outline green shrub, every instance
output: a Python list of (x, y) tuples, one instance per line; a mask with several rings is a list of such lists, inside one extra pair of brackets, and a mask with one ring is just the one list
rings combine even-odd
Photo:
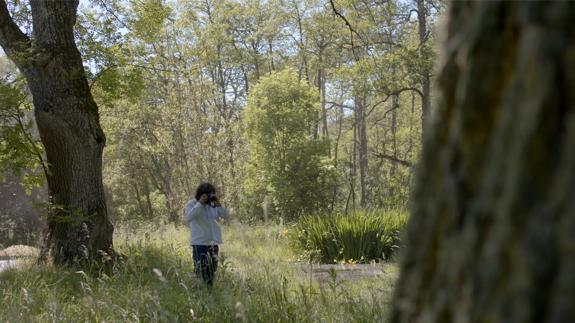
[(398, 247), (400, 234), (404, 228), (407, 220), (406, 213), (399, 212), (369, 211), (360, 211), (348, 215), (340, 214), (326, 216), (310, 215), (301, 218), (296, 224), (290, 235), (291, 244), (298, 250), (310, 253), (323, 263), (332, 263), (344, 261), (351, 262), (366, 262), (384, 260), (389, 260)]

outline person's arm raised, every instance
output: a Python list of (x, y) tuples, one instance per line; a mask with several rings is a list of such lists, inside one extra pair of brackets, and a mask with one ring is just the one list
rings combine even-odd
[(185, 211), (185, 222), (188, 223), (198, 216), (201, 210), (201, 208), (202, 204), (194, 200), (191, 202), (187, 204)]

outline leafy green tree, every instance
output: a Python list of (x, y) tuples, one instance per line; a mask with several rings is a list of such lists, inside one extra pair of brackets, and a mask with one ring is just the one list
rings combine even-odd
[(113, 248), (113, 226), (109, 220), (102, 178), (102, 154), (105, 144), (105, 136), (100, 125), (98, 107), (92, 96), (84, 69), (81, 55), (76, 45), (74, 29), (79, 1), (36, 1), (30, 1), (33, 24), (32, 35), (25, 34), (13, 19), (6, 1), (0, 1), (0, 45), (8, 57), (18, 68), (26, 80), (34, 102), (34, 110), (39, 132), (46, 154), (46, 160), (49, 167), (47, 182), (53, 208), (48, 219), (49, 231), (46, 245), (50, 246), (55, 264), (89, 264), (88, 260), (107, 261), (111, 258), (102, 255), (115, 255)]
[[(108, 140), (104, 158), (104, 180), (114, 218), (179, 221), (181, 209), (200, 181), (212, 181), (219, 187), (227, 205), (238, 208), (245, 192), (246, 163), (249, 153), (243, 134), (245, 126), (241, 113), (255, 84), (271, 72), (291, 68), (319, 92), (320, 108), (308, 133), (330, 148), (330, 164), (337, 169), (337, 179), (331, 189), (330, 210), (349, 210), (357, 207), (370, 208), (407, 206), (413, 164), (419, 155), (421, 132), (421, 70), (431, 61), (422, 59), (417, 17), (412, 10), (417, 2), (363, 2), (355, 0), (336, 0), (333, 5), (347, 20), (353, 30), (335, 14), (331, 4), (315, 0), (272, 1), (250, 0), (185, 0), (169, 1), (153, 0), (137, 1), (107, 0), (93, 2), (93, 6), (82, 8), (76, 27), (76, 37)], [(425, 0), (428, 30), (426, 44), (434, 41), (434, 2)]]
[(249, 95), (247, 105), (244, 112), (246, 128), (246, 139), (251, 153), (247, 165), (244, 205), (248, 206), (247, 211), (253, 211), (260, 207), (260, 203), (268, 202), (273, 215), (294, 219), (306, 212), (312, 212), (326, 207), (329, 200), (334, 171), (331, 161), (328, 157), (329, 148), (326, 141), (314, 138), (314, 126), (320, 110), (319, 103), (319, 96), (316, 90), (304, 81), (298, 79), (297, 73), (290, 68), (262, 78)]

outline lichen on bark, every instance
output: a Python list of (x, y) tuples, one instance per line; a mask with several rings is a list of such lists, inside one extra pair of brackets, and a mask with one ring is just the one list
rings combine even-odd
[(443, 61), (438, 79), (438, 100), (433, 121), (429, 126), (419, 167), (417, 184), (413, 195), (414, 203), (391, 318), (393, 322), (575, 322), (575, 309), (566, 304), (575, 304), (574, 279), (566, 273), (574, 272), (575, 246), (573, 235), (575, 231), (575, 163), (573, 149), (575, 142), (575, 68), (575, 31), (571, 25), (575, 15), (575, 2), (454, 1), (451, 5)]

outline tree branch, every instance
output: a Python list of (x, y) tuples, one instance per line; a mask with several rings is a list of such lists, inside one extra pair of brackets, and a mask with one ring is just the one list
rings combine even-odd
[(358, 60), (358, 59), (353, 48), (355, 48), (353, 36), (354, 32), (360, 39), (361, 40), (362, 39), (361, 35), (354, 29), (345, 16), (339, 12), (336, 8), (333, 0), (329, 0), (330, 4), (335, 15), (336, 15), (342, 19), (347, 26), (350, 31), (350, 39), (352, 47), (352, 52), (355, 57), (356, 55), (356, 60)]
[(22, 134), (31, 146), (32, 147), (27, 149), (35, 156), (40, 163), (46, 180), (48, 179), (50, 174), (48, 164), (44, 159), (42, 153), (38, 148), (32, 137), (32, 135), (28, 133), (24, 124), (21, 117), (19, 115), (16, 120), (18, 124), (20, 130)]
[(422, 97), (423, 97), (423, 93), (419, 89), (412, 87), (405, 87), (398, 90), (394, 91), (389, 94), (382, 100), (374, 104), (368, 112), (366, 116), (368, 116), (372, 113), (375, 108), (381, 104), (386, 102), (390, 97), (394, 95), (398, 95), (406, 91), (412, 91), (417, 93)]
[(0, 44), (8, 56), (12, 58), (19, 53), (30, 47), (30, 39), (18, 27), (10, 15), (5, 0), (0, 0)]
[(354, 110), (355, 108), (344, 104), (340, 104), (335, 102), (330, 101), (326, 101), (325, 103), (330, 105), (329, 109), (335, 106), (335, 107), (339, 107), (347, 109)]
[(413, 165), (414, 164), (410, 162), (405, 160), (402, 160), (396, 157), (381, 153), (377, 153), (373, 151), (372, 150), (373, 155), (378, 158), (388, 160), (395, 163), (399, 164), (406, 167), (412, 167)]

